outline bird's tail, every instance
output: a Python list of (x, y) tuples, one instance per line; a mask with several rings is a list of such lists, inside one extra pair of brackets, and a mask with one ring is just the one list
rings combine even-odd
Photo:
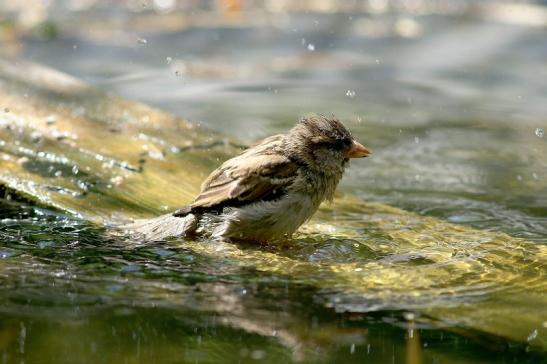
[(181, 237), (183, 238), (193, 234), (197, 227), (197, 218), (195, 215), (191, 214), (181, 217), (177, 217), (170, 213), (155, 218), (147, 219), (140, 219), (128, 224), (117, 226), (116, 230), (127, 235), (134, 236), (149, 241), (162, 240), (173, 237)]

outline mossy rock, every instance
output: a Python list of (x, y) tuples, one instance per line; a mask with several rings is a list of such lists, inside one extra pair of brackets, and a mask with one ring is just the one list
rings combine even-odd
[[(547, 248), (542, 245), (515, 238), (502, 233), (480, 230), (414, 214), (394, 207), (362, 201), (350, 195), (337, 197), (332, 205), (323, 207), (291, 244), (280, 247), (239, 246), (231, 244), (203, 242), (169, 242), (214, 258), (227, 259), (260, 271), (287, 276), (325, 291), (326, 303), (341, 311), (367, 311), (385, 309), (413, 310), (419, 314), (419, 320), (491, 334), (547, 350), (547, 284), (546, 276)], [(189, 202), (196, 193), (203, 178), (223, 160), (237, 153), (241, 147), (222, 136), (147, 106), (106, 94), (69, 76), (31, 63), (0, 61), (0, 184), (22, 197), (101, 224), (124, 217), (146, 217), (173, 210)]]

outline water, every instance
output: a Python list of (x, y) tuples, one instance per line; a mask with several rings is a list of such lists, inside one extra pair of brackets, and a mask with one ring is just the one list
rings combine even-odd
[[(328, 293), (287, 277), (261, 272), (234, 264), (228, 260), (214, 259), (183, 248), (176, 244), (159, 244), (133, 247), (119, 240), (105, 239), (101, 228), (45, 209), (36, 209), (25, 204), (3, 201), (1, 208), (2, 225), (0, 229), (2, 258), (0, 331), (3, 339), (2, 355), (9, 362), (18, 361), (50, 363), (133, 361), (138, 362), (203, 362), (263, 360), (267, 362), (293, 361), (316, 362), (407, 362), (412, 363), (429, 362), (512, 363), (539, 363), (542, 357), (540, 352), (526, 350), (525, 344), (510, 343), (494, 336), (455, 333), (451, 330), (434, 329), (435, 325), (415, 324), (415, 313), (402, 311), (356, 312), (335, 312), (326, 304)], [(336, 254), (329, 245), (325, 244), (326, 254)], [(313, 256), (321, 257), (321, 249), (317, 249)]]
[[(545, 28), (516, 22), (473, 9), (466, 13), (456, 9), (424, 15), (406, 11), (372, 13), (359, 11), (266, 13), (262, 23), (250, 15), (235, 19), (208, 13), (208, 22), (200, 23), (200, 12), (193, 8), (194, 26), (183, 27), (184, 11), (163, 15), (138, 5), (139, 10), (101, 6), (88, 11), (55, 12), (60, 34), (52, 38), (22, 33), (16, 55), (58, 68), (112, 93), (151, 104), (246, 142), (288, 129), (299, 116), (310, 112), (334, 113), (349, 125), (358, 140), (374, 151), (374, 157), (353, 163), (340, 189), (366, 201), (381, 202), (423, 215), (487, 231), (502, 232), (540, 244), (547, 242), (547, 142), (543, 135), (547, 113), (545, 76), (547, 49)], [(4, 361), (49, 362), (171, 362), (267, 361), (414, 363), (544, 363), (545, 350), (473, 330), (463, 325), (424, 319), (424, 301), (402, 299), (391, 306), (356, 295), (344, 295), (320, 286), (331, 277), (320, 268), (318, 277), (284, 275), (187, 249), (176, 243), (133, 247), (121, 239), (105, 238), (101, 228), (50, 210), (32, 207), (28, 202), (3, 201), (1, 206), (0, 245), (1, 288), (0, 353)], [(278, 255), (312, 263), (360, 261), (422, 269), (407, 284), (427, 274), (437, 252), (418, 249), (395, 255), (376, 246), (393, 242), (370, 222), (360, 226), (364, 213), (349, 210), (336, 213), (322, 212), (321, 221), (355, 222), (359, 242), (338, 239), (332, 230), (311, 243), (302, 240)], [(439, 292), (449, 307), (459, 301), (470, 304), (506, 287), (496, 285), (491, 270), (476, 270), (483, 273), (484, 286), (463, 287), (457, 294), (443, 291), (442, 282), (425, 291), (426, 296)], [(458, 264), (481, 265), (480, 249), (458, 252)], [(545, 330), (545, 311), (537, 307), (537, 334)], [(456, 282), (468, 277), (456, 274), (442, 278)], [(105, 36), (103, 29), (115, 30), (119, 36)], [(395, 288), (371, 285), (370, 290)], [(535, 337), (532, 330), (527, 337), (533, 345)], [(507, 291), (508, 300), (519, 292)], [(74, 172), (60, 168), (61, 175)]]

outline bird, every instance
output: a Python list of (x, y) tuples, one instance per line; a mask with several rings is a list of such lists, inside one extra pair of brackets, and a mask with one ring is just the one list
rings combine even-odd
[(370, 150), (354, 139), (350, 131), (334, 116), (313, 115), (300, 119), (288, 133), (275, 135), (266, 138), (225, 162), (208, 176), (202, 184), (200, 192), (190, 204), (170, 213), (155, 218), (138, 220), (120, 227), (126, 234), (156, 241), (171, 238), (194, 239), (201, 237), (226, 241), (244, 241), (265, 242), (292, 237), (299, 227), (311, 218), (323, 201), (332, 201), (337, 186), (342, 177), (350, 159), (366, 157), (371, 154)]

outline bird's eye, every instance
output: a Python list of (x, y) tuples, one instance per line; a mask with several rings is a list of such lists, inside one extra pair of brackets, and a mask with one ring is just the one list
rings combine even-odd
[(333, 147), (334, 149), (338, 150), (342, 150), (344, 147), (344, 142), (340, 140), (338, 140), (334, 142)]
[(338, 140), (333, 144), (333, 148), (337, 150), (341, 150), (349, 148), (351, 144), (351, 141), (347, 140)]

